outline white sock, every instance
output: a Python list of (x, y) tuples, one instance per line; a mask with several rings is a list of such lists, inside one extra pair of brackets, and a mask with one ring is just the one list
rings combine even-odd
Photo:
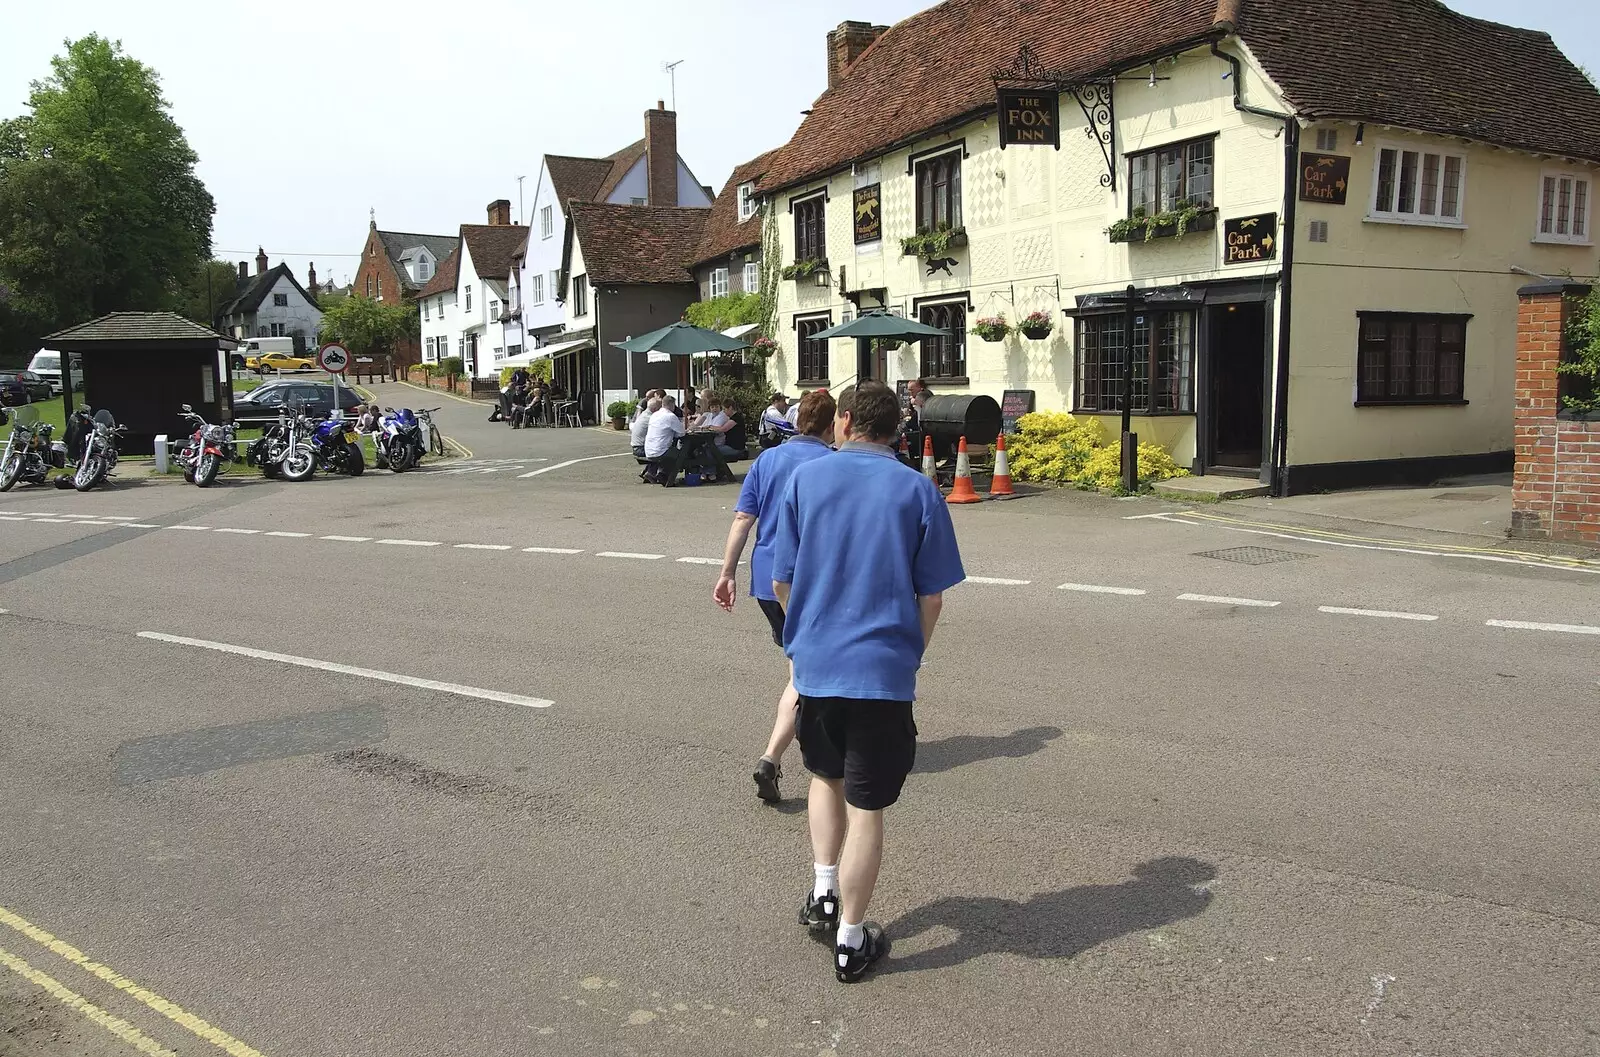
[(836, 946), (858, 950), (864, 947), (865, 936), (863, 923), (851, 924), (841, 922), (837, 933)]
[(838, 865), (814, 864), (814, 897), (819, 899), (829, 894), (837, 894), (839, 890), (838, 877), (839, 869)]

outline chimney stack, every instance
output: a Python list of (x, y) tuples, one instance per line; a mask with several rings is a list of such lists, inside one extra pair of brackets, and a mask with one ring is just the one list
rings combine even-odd
[(238, 264), (238, 283), (242, 285), (248, 282), (249, 276), (248, 261), (240, 261)]
[(505, 199), (500, 199), (489, 203), (487, 207), (487, 223), (491, 226), (507, 226), (511, 225), (510, 212), (510, 201)]
[(678, 205), (678, 156), (676, 136), (676, 113), (665, 108), (664, 101), (658, 101), (657, 109), (645, 112), (645, 136), (647, 155), (648, 189), (647, 205), (654, 207), (674, 207)]
[(263, 274), (267, 271), (268, 263), (268, 258), (264, 251), (264, 249), (258, 246), (258, 253), (255, 259), (257, 275)]
[(849, 68), (874, 41), (889, 28), (859, 21), (845, 21), (826, 36), (827, 58), (827, 84), (829, 88), (835, 87), (847, 73)]
[(315, 295), (318, 284), (313, 260), (308, 267), (308, 290)]

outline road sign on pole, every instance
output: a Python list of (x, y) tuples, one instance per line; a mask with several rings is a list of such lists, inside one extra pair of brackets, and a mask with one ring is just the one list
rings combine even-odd
[(352, 360), (350, 353), (343, 346), (336, 343), (328, 343), (319, 348), (317, 358), (319, 366), (328, 373), (336, 375), (343, 374)]

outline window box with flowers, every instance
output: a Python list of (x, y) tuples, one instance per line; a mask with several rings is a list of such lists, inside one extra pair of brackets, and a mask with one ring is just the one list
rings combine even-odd
[(800, 281), (820, 273), (826, 273), (829, 269), (828, 260), (821, 258), (810, 258), (797, 261), (793, 264), (784, 267), (781, 271), (782, 279)]
[(1019, 325), (1018, 329), (1030, 340), (1041, 340), (1050, 336), (1054, 328), (1053, 317), (1043, 310), (1030, 313)]
[(973, 332), (981, 339), (987, 342), (1002, 342), (1010, 333), (1012, 328), (1003, 316), (983, 317), (975, 321), (972, 328)]
[(1217, 209), (1185, 201), (1164, 212), (1150, 214), (1142, 207), (1137, 207), (1129, 217), (1116, 223), (1105, 229), (1111, 243), (1151, 242), (1159, 238), (1181, 239), (1190, 232), (1215, 230)]
[(964, 247), (968, 244), (968, 236), (963, 228), (955, 228), (947, 224), (901, 239), (903, 256), (915, 256), (925, 261), (944, 258), (949, 250)]

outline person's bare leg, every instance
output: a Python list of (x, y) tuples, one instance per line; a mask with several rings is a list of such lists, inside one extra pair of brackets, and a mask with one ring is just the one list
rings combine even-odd
[(796, 736), (796, 728), (798, 695), (792, 680), (792, 661), (790, 667), (790, 681), (781, 695), (773, 729), (763, 756), (776, 765), (780, 764), (783, 755)]
[(808, 816), (814, 862), (819, 865), (836, 865), (840, 863), (841, 850), (846, 840), (846, 810), (842, 782), (812, 776), (808, 802)]
[(874, 891), (881, 863), (884, 831), (882, 811), (868, 811), (852, 807), (847, 808), (848, 827), (840, 860), (841, 922), (858, 924), (863, 922)]

